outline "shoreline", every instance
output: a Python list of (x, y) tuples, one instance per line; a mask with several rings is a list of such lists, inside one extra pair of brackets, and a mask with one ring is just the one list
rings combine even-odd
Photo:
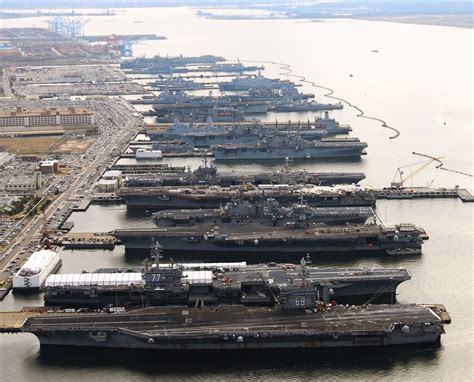
[(474, 15), (407, 15), (405, 16), (379, 16), (356, 18), (360, 20), (389, 22), (406, 24), (421, 25), (427, 25), (451, 27), (466, 29), (474, 29)]

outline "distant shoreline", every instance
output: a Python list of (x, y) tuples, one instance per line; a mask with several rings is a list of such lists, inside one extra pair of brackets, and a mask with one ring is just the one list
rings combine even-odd
[(444, 26), (468, 29), (474, 29), (474, 16), (472, 15), (462, 14), (464, 15), (424, 15), (390, 16), (378, 16), (361, 18), (361, 19), (371, 21), (379, 21), (410, 24)]
[(444, 26), (470, 29), (474, 29), (474, 15), (470, 14), (449, 14), (427, 15), (420, 14), (412, 15), (394, 16), (390, 15), (368, 16), (363, 16), (359, 17), (355, 16), (335, 17), (335, 16), (323, 18), (316, 17), (309, 15), (306, 16), (302, 14), (295, 16), (288, 15), (283, 12), (275, 12), (263, 15), (247, 14), (217, 14), (200, 10), (196, 14), (200, 17), (215, 20), (301, 20), (320, 21), (344, 19), (351, 20), (358, 20), (379, 21), (401, 23), (409, 24), (426, 25)]

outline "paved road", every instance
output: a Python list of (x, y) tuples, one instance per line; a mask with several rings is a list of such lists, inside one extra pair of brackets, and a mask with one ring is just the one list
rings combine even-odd
[[(129, 126), (121, 126), (119, 133), (114, 131), (110, 132), (108, 137), (100, 137), (107, 143), (99, 147), (96, 151), (90, 154), (95, 156), (93, 160), (89, 163), (84, 165), (78, 173), (74, 175), (74, 179), (67, 189), (54, 200), (47, 208), (44, 212), (44, 216), (47, 222), (53, 217), (54, 212), (64, 210), (68, 205), (68, 201), (79, 195), (79, 189), (82, 187), (92, 189), (95, 179), (101, 174), (96, 170), (100, 167), (102, 170), (107, 163), (110, 154), (114, 148), (124, 146), (136, 133), (136, 126), (131, 125)], [(5, 250), (5, 253), (11, 252), (0, 262), (0, 282), (7, 280), (10, 274), (6, 267), (14, 258), (19, 257), (17, 263), (21, 263), (31, 253), (21, 253), (22, 249), (37, 246), (42, 237), (44, 221), (41, 217), (36, 216), (27, 222), (20, 232)], [(90, 178), (94, 172), (97, 172), (97, 176)], [(130, 113), (134, 112), (131, 108)]]

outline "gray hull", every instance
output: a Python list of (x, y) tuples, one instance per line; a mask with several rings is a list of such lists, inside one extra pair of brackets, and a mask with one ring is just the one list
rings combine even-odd
[(233, 160), (257, 160), (284, 159), (288, 158), (295, 159), (311, 159), (334, 158), (357, 158), (361, 156), (362, 152), (365, 147), (330, 148), (306, 148), (298, 150), (295, 148), (256, 148), (236, 149), (220, 147), (218, 148), (212, 148), (212, 150), (215, 160)]
[(28, 319), (22, 330), (36, 335), (42, 345), (162, 350), (224, 350), (314, 348), (333, 348), (406, 345), (438, 342), (444, 331), (443, 320), (429, 308), (415, 305), (377, 306), (372, 305), (362, 309), (358, 307), (348, 308), (340, 306), (325, 312), (306, 313), (303, 309), (288, 312), (280, 309), (248, 308), (237, 306), (221, 306), (217, 309), (192, 309), (180, 307), (153, 308), (122, 314), (74, 314), (52, 317)]

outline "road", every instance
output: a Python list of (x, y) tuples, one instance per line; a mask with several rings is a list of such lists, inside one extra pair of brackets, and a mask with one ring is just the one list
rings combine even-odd
[[(90, 192), (96, 180), (101, 174), (97, 169), (105, 169), (109, 161), (111, 162), (115, 159), (110, 156), (114, 148), (125, 146), (137, 132), (137, 124), (131, 122), (136, 122), (130, 116), (130, 124), (119, 124), (118, 133), (115, 128), (103, 133), (103, 136), (99, 137), (95, 144), (89, 148), (87, 158), (92, 154), (93, 158), (88, 164), (86, 159), (78, 161), (82, 168), (76, 173), (75, 170), (72, 175), (74, 178), (71, 184), (48, 206), (44, 212), (44, 219), (49, 222), (56, 212), (59, 214), (66, 209), (72, 204), (71, 199), (77, 199), (81, 193), (80, 190), (85, 189)], [(7, 265), (13, 260), (16, 264), (20, 264), (29, 256), (31, 251), (25, 251), (26, 248), (37, 246), (43, 235), (44, 221), (41, 217), (36, 216), (29, 220), (15, 238), (5, 250), (6, 256), (0, 263), (0, 282), (7, 281), (10, 276), (10, 272), (6, 269)], [(129, 109), (131, 115), (134, 109)], [(99, 145), (102, 142), (106, 142), (106, 144)]]

